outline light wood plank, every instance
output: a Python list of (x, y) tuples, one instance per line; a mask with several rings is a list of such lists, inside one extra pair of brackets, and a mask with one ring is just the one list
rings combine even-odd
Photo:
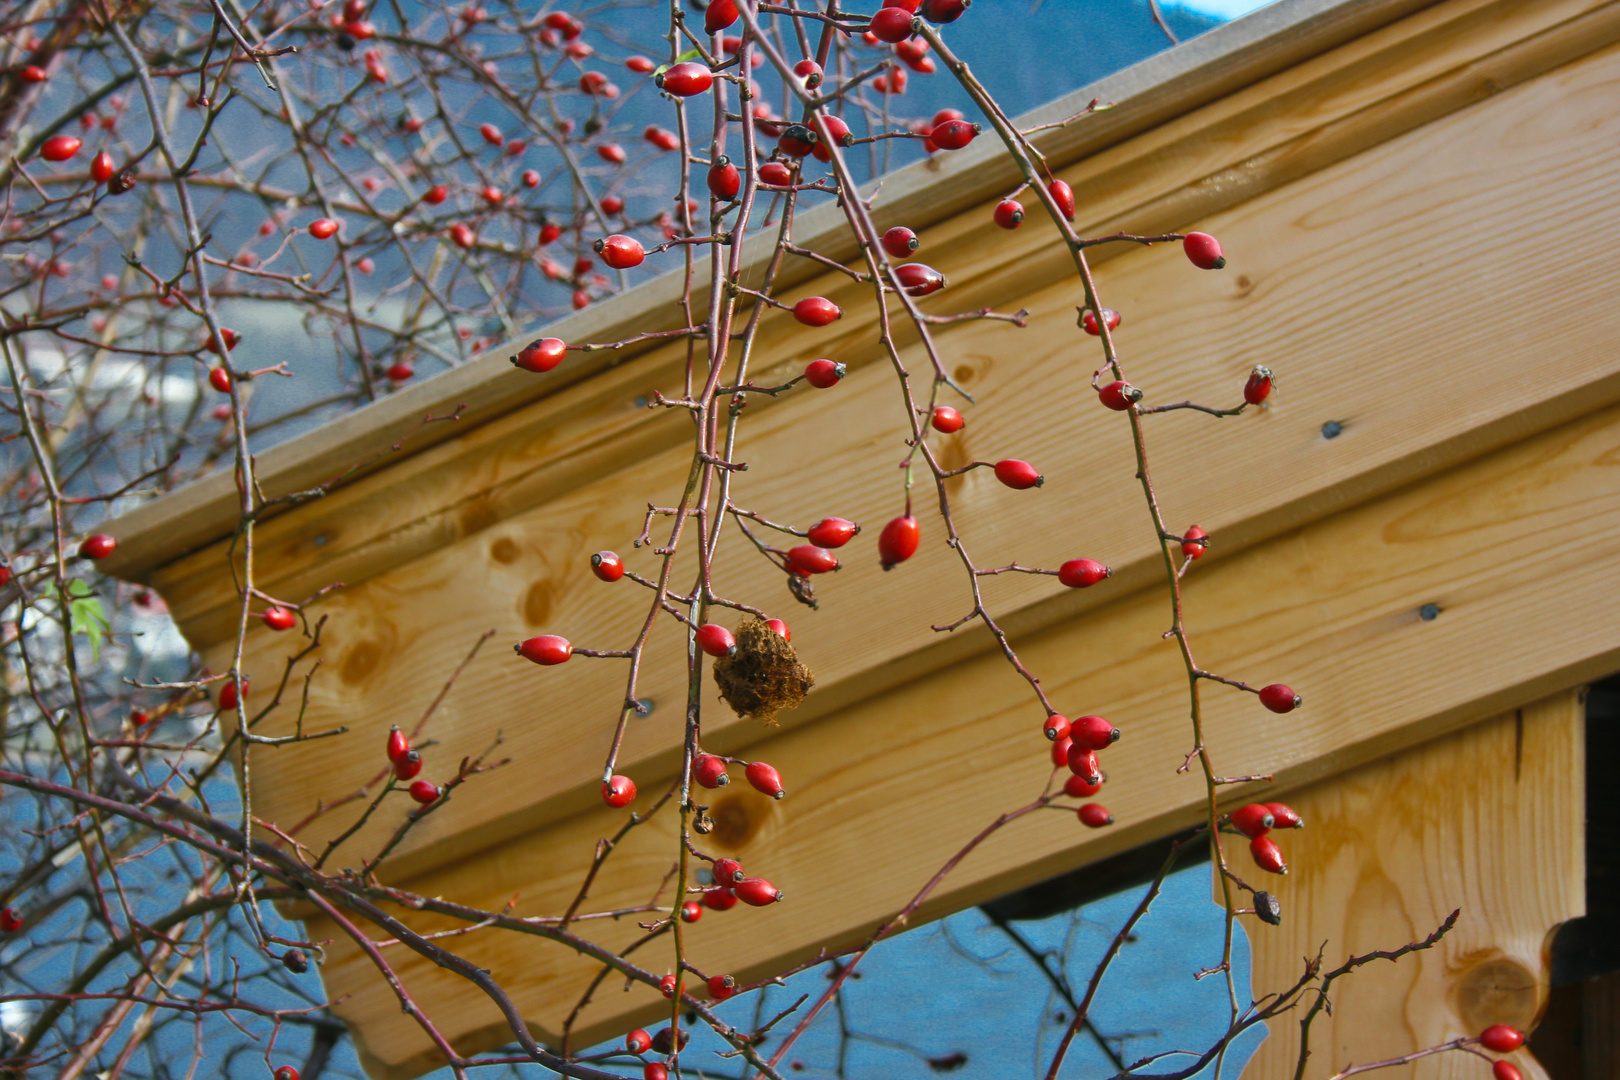
[[(1032, 126), (1067, 116), (1096, 96), (1118, 106), (1079, 125), (1043, 134), (1041, 141), (1054, 167), (1091, 155), (1118, 175), (1103, 178), (1091, 169), (1082, 188), (1088, 232), (1123, 216), (1132, 228), (1165, 216), (1175, 226), (1192, 221), (1316, 167), (1524, 78), (1525, 71), (1465, 77), (1484, 37), (1520, 42), (1611, 6), (1596, 0), (1564, 0), (1528, 6), (1499, 0), (1454, 0), (1375, 34), (1374, 29), (1425, 6), (1425, 0), (1291, 0), (1271, 7), (1037, 110), (1019, 122)], [(348, 419), (259, 456), (262, 485), (276, 493), (303, 490), (331, 479), (340, 467), (369, 459), (411, 432), (405, 455), (418, 454), (456, 433), (603, 376), (643, 350), (579, 358), (543, 381), (512, 372), (504, 361), (514, 346), (504, 345), (470, 364), (391, 396)], [(124, 516), (114, 529), (122, 542), (108, 569), (144, 581), (155, 568), (231, 532), (237, 518), (228, 474), (217, 475)], [(883, 183), (882, 214), (921, 229), (995, 198), (1015, 181), (1005, 156), (987, 140), (969, 150), (901, 170)], [(665, 315), (680, 287), (667, 276), (560, 321), (548, 330), (569, 340), (612, 340), (673, 325)], [(1432, 85), (1403, 107), (1381, 111), (1370, 131), (1330, 132), (1335, 116), (1383, 96), (1403, 94), (1448, 67), (1466, 78)], [(839, 258), (853, 254), (838, 211), (830, 204), (804, 214), (796, 234), (800, 243)], [(361, 517), (377, 524), (308, 530), (306, 538), (325, 531), (335, 545), (320, 553), (328, 559), (349, 543), (425, 535), (372, 510)], [(1614, 29), (1594, 23), (1564, 42), (1532, 48), (1531, 73), (1613, 40)], [(782, 283), (826, 292), (807, 264), (789, 262)], [(530, 437), (571, 410), (560, 407), (526, 412)], [(445, 414), (466, 405), (463, 422), (417, 431), (421, 416)], [(1132, 137), (1195, 109), (1193, 121), (1145, 140)], [(668, 353), (640, 367), (644, 389), (671, 362)], [(754, 243), (746, 262), (755, 275), (767, 256), (765, 243)], [(1360, 36), (1326, 63), (1301, 62)], [(396, 475), (397, 453), (365, 470)], [(1123, 158), (1098, 153), (1131, 139)], [(457, 476), (446, 476), (436, 489), (458, 493)], [(1267, 79), (1259, 96), (1232, 92)], [(1001, 266), (1015, 265), (1012, 248), (1004, 244)], [(1289, 119), (1278, 117), (1278, 102), (1289, 101)], [(1312, 127), (1331, 137), (1301, 140)]]
[[(1191, 272), (1176, 251), (1138, 251), (1111, 264), (1106, 285), (1131, 314), (1123, 336), (1134, 378), (1162, 398), (1220, 399), (1234, 392), (1251, 362), (1267, 362), (1283, 374), (1276, 407), (1229, 423), (1170, 416), (1153, 420), (1152, 447), (1162, 501), (1176, 524), (1202, 523), (1225, 554), (1447, 459), (1613, 398), (1620, 314), (1611, 304), (1606, 237), (1620, 226), (1620, 119), (1609, 105), (1620, 54), (1610, 50), (1224, 214), (1213, 223), (1250, 265), (1248, 281)], [(324, 744), (323, 753), (263, 755), (260, 807), (283, 822), (370, 776), (387, 724), (419, 713), (472, 640), (493, 626), (503, 644), (542, 630), (561, 630), (582, 644), (613, 648), (632, 634), (644, 596), (631, 585), (603, 586), (588, 574), (587, 554), (637, 534), (645, 498), (678, 489), (686, 465), (673, 451), (509, 518), (336, 596), (321, 607), (331, 618), (309, 723), (352, 725), (359, 734)], [(1074, 385), (1072, 311), (1061, 288), (1037, 295), (1037, 324), (1025, 333), (986, 323), (962, 331), (954, 350), (984, 405), (955, 444), (972, 457), (1028, 456), (1050, 479), (1040, 492), (1011, 493), (980, 474), (955, 489), (958, 518), (982, 566), (1018, 559), (1045, 565), (1085, 552), (1120, 569), (1111, 584), (1076, 595), (1043, 578), (997, 579), (989, 598), (1020, 634), (1065, 620), (1156, 579), (1156, 555), (1135, 497), (1096, 499), (1090, 478), (1130, 476), (1129, 446), (1116, 416), (1051, 390)], [(492, 646), (470, 671), (435, 724), (436, 764), (483, 750), (500, 729), (528, 769), (523, 789), (471, 789), (400, 853), (410, 872), (589, 806), (623, 674), (619, 663), (581, 661), (551, 672), (533, 668)], [(824, 585), (821, 612), (798, 611), (765, 565), (726, 547), (720, 587), (787, 616), (820, 686), (787, 723), (806, 724), (984, 648), (985, 636), (963, 633), (940, 644), (926, 626), (960, 615), (961, 571), (937, 544), (891, 575), (878, 572), (869, 537), (846, 549), (849, 567)], [(884, 484), (902, 432), (889, 375), (868, 366), (838, 388), (759, 415), (743, 442), (739, 499), (771, 516), (837, 513), (873, 524), (895, 513), (898, 491)], [(668, 634), (656, 642), (644, 692), (666, 706), (632, 728), (625, 759), (633, 774), (665, 768), (679, 739), (681, 648)], [(1521, 299), (1536, 319), (1506, 320), (1497, 293), (1501, 250), (1514, 251)], [(281, 668), (288, 641), (261, 630), (252, 636), (246, 670), (262, 681)], [(711, 702), (708, 737), (718, 749), (741, 748), (762, 735)], [(1555, 357), (1527, 381), (1500, 375), (1552, 347)], [(1345, 433), (1330, 442), (1319, 434), (1323, 419), (1343, 420)], [(504, 513), (475, 498), (465, 512)], [(207, 654), (217, 670), (227, 659), (217, 646)], [(1069, 535), (1052, 522), (1084, 523)]]
[[(1620, 557), (1620, 407), (1615, 407), (1232, 557), (1211, 558), (1189, 576), (1187, 604), (1201, 662), (1240, 677), (1288, 682), (1304, 693), (1307, 707), (1282, 721), (1235, 691), (1206, 696), (1207, 735), (1223, 772), (1274, 771), (1283, 793), (1620, 669), (1620, 579), (1600, 570)], [(736, 829), (713, 845), (779, 885), (789, 899), (769, 910), (738, 909), (695, 926), (694, 955), (705, 968), (754, 978), (865, 933), (988, 821), (1038, 792), (1047, 771), (1038, 713), (1000, 660), (982, 656), (761, 743), (755, 751), (782, 770), (790, 795), (777, 803), (734, 785), (718, 801)], [(967, 859), (920, 918), (934, 918), (1185, 827), (1201, 814), (1202, 782), (1173, 772), (1190, 743), (1179, 660), (1159, 638), (1165, 619), (1163, 596), (1146, 591), (1017, 643), (1062, 704), (1109, 715), (1126, 734), (1105, 756), (1116, 827), (1094, 832), (1055, 812), (1021, 822)], [(614, 828), (618, 815), (598, 808), (411, 881), (416, 890), (496, 907), (518, 895), (518, 915), (552, 914), (565, 905), (596, 840)], [(502, 934), (469, 934), (460, 947), (514, 992), (536, 1029), (552, 1039), (590, 971), (559, 949)], [(360, 1032), (377, 1075), (403, 1076), (426, 1067), (424, 1044), (362, 959), (338, 944), (324, 972), (330, 994), (349, 994), (338, 1010)], [(645, 901), (677, 850), (670, 820), (654, 820), (625, 842), (599, 880), (591, 900), (605, 908)], [(450, 977), (403, 957), (400, 971), (440, 1024), (467, 1050), (501, 1040), (500, 1016)], [(580, 1037), (599, 1040), (656, 1017), (663, 1004), (650, 989), (603, 993), (587, 1013)], [(847, 868), (871, 858), (879, 832), (886, 871), (850, 889)], [(597, 924), (587, 932), (621, 948), (637, 931)], [(1564, 896), (1564, 877), (1512, 886)], [(1441, 607), (1438, 619), (1423, 621), (1417, 610), (1430, 601)], [(1473, 904), (1484, 886), (1471, 886), (1453, 902)], [(1511, 783), (1511, 757), (1489, 779)], [(1545, 815), (1531, 812), (1524, 823), (1552, 829)], [(659, 790), (653, 772), (643, 772), (644, 791)], [(650, 949), (641, 961), (656, 968), (662, 956)], [(1438, 899), (1449, 879), (1428, 879)], [(425, 930), (444, 923), (407, 915)]]
[[(1557, 924), (1585, 913), (1583, 708), (1581, 691), (1571, 690), (1289, 795), (1287, 801), (1305, 817), (1306, 829), (1274, 833), (1290, 862), (1290, 874), (1267, 885), (1283, 904), (1283, 923), (1275, 928), (1247, 919), (1256, 994), (1290, 984), (1319, 948), (1329, 969), (1355, 954), (1420, 940), (1457, 907), (1463, 912), (1454, 930), (1434, 950), (1366, 967), (1336, 984), (1332, 1011), (1314, 1020), (1307, 1080), (1319, 1080), (1353, 1063), (1393, 1058), (1504, 1022), (1529, 1031), (1545, 1007), (1551, 983), (1546, 945)], [(1291, 1077), (1298, 1057), (1299, 1027), (1295, 1016), (1275, 1023), (1245, 1073), (1256, 1078)], [(1476, 1057), (1443, 1054), (1382, 1075), (1401, 1078), (1474, 1080), (1488, 1071)], [(1224, 844), (1233, 868), (1252, 883), (1259, 878), (1240, 836)], [(1510, 1056), (1527, 1077), (1544, 1080), (1546, 1074), (1526, 1048)]]

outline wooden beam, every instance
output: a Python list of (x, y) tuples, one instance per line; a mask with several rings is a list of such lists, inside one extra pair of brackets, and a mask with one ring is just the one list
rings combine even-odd
[[(1339, 47), (1433, 4), (1433, 0), (1284, 0), (1075, 92), (1018, 119), (1029, 128), (1070, 117), (1096, 97), (1116, 107), (1078, 124), (1044, 133), (1036, 139), (1055, 169), (1082, 159)], [(609, 371), (642, 350), (579, 357), (543, 381), (512, 371), (505, 361), (515, 343), (506, 344), (463, 366), (399, 392), (335, 424), (257, 455), (261, 485), (273, 495), (310, 490), (360, 462), (365, 476), (451, 438), (462, 429), (494, 419)], [(122, 576), (141, 580), (180, 553), (198, 550), (233, 532), (238, 516), (229, 469), (119, 518), (120, 549), (106, 566)], [(988, 140), (967, 150), (899, 170), (882, 180), (883, 213), (920, 229), (999, 196), (1019, 181), (1006, 155)], [(547, 326), (547, 332), (574, 342), (619, 340), (646, 330), (674, 328), (671, 311), (682, 286), (674, 275), (666, 275)], [(853, 254), (840, 211), (830, 204), (801, 215), (795, 228), (798, 243), (840, 259)], [(1516, 27), (1513, 0), (1442, 4), (1449, 20), (1471, 21), (1480, 8)], [(1184, 199), (1178, 221), (1193, 221), (1234, 188), (1205, 184), (1203, 194)], [(762, 237), (748, 246), (745, 276), (758, 276), (770, 246)], [(1542, 5), (1557, 23), (1594, 4), (1552, 0)], [(789, 262), (780, 281), (788, 287), (813, 279), (813, 264)], [(421, 429), (422, 417), (447, 415), (464, 406), (463, 421)], [(1145, 176), (1182, 156), (1169, 153), (1142, 170)], [(1218, 163), (1221, 169), (1243, 171), (1248, 162), (1235, 158)], [(696, 296), (701, 304), (707, 275), (700, 266)], [(1444, 37), (1459, 27), (1426, 27)], [(408, 436), (405, 448), (389, 449)]]
[[(1620, 558), (1620, 407), (1614, 407), (1236, 555), (1211, 559), (1189, 575), (1186, 600), (1201, 661), (1214, 670), (1301, 688), (1306, 708), (1281, 720), (1236, 691), (1206, 693), (1206, 732), (1223, 772), (1275, 771), (1278, 796), (1620, 669), (1620, 579), (1602, 570)], [(691, 944), (705, 968), (752, 979), (863, 936), (986, 823), (1038, 793), (1048, 771), (1038, 718), (999, 658), (980, 656), (806, 726), (780, 732), (755, 748), (784, 772), (790, 794), (779, 803), (734, 785), (714, 800), (713, 852), (733, 855), (786, 891), (786, 901), (766, 910), (740, 908), (694, 925)], [(1118, 722), (1125, 737), (1104, 755), (1114, 828), (1086, 831), (1068, 814), (1041, 813), (1008, 829), (965, 861), (919, 919), (933, 918), (1168, 834), (1197, 821), (1204, 798), (1201, 780), (1173, 772), (1191, 742), (1176, 650), (1159, 640), (1166, 618), (1162, 593), (1148, 589), (1017, 643), (1060, 703), (1099, 711)], [(519, 916), (554, 914), (566, 907), (597, 839), (616, 828), (621, 815), (599, 808), (409, 881), (412, 890), (497, 908), (515, 897)], [(513, 992), (536, 1031), (553, 1041), (593, 969), (557, 947), (503, 933), (465, 935), (458, 947)], [(364, 960), (339, 941), (324, 968), (327, 989), (356, 1031), (375, 1075), (406, 1076), (428, 1067), (430, 1050)], [(396, 950), (398, 969), (416, 997), (465, 1052), (505, 1040), (500, 1014), (449, 976)], [(601, 909), (646, 902), (676, 851), (673, 819), (665, 815), (633, 831), (608, 863), (590, 898)], [(588, 1008), (576, 1034), (583, 1045), (655, 1018), (666, 1006), (652, 989), (612, 984)], [(1433, 902), (1475, 906), (1485, 888), (1433, 878)], [(579, 924), (587, 935), (621, 949), (640, 933), (628, 924)], [(1522, 787), (1523, 825), (1551, 829), (1536, 791)], [(1567, 895), (1567, 863), (1556, 877), (1500, 886)], [(1479, 779), (1511, 786), (1514, 758), (1506, 754)], [(848, 870), (879, 858), (885, 870), (851, 887)], [(1520, 771), (1553, 749), (1550, 735), (1525, 749)], [(422, 930), (445, 929), (444, 921), (405, 913)], [(1292, 845), (1332, 833), (1314, 822)], [(663, 957), (656, 946), (636, 955), (655, 969)], [(310, 933), (334, 936), (318, 919)]]
[[(1266, 881), (1283, 906), (1283, 923), (1275, 928), (1247, 920), (1255, 992), (1285, 986), (1302, 973), (1303, 958), (1321, 953), (1328, 969), (1352, 955), (1396, 947), (1430, 933), (1454, 909), (1462, 909), (1456, 928), (1433, 950), (1389, 964), (1374, 963), (1336, 984), (1332, 1011), (1314, 1019), (1306, 1080), (1320, 1080), (1351, 1064), (1393, 1058), (1504, 1023), (1529, 1031), (1546, 1007), (1551, 981), (1546, 946), (1556, 925), (1585, 912), (1583, 708), (1580, 691), (1572, 690), (1293, 793), (1287, 801), (1306, 818), (1304, 831), (1276, 833), (1291, 866), (1287, 878)], [(1245, 1073), (1266, 1080), (1293, 1076), (1299, 1048), (1298, 1015), (1275, 1022)], [(1472, 1056), (1449, 1055), (1426, 1060), (1403, 1075), (1425, 1078), (1482, 1076), (1489, 1070)], [(1265, 875), (1254, 869), (1241, 836), (1224, 843), (1233, 868), (1252, 883)], [(1526, 1048), (1510, 1056), (1528, 1078), (1544, 1080), (1547, 1075)]]
[[(1620, 68), (1620, 53), (1611, 48), (1211, 219), (1249, 269), (1235, 276), (1192, 275), (1175, 251), (1135, 251), (1109, 264), (1104, 285), (1130, 315), (1121, 336), (1134, 379), (1160, 399), (1228, 400), (1255, 361), (1282, 373), (1276, 407), (1229, 422), (1155, 417), (1150, 435), (1162, 501), (1176, 523), (1210, 528), (1222, 555), (1620, 396), (1620, 313), (1607, 303), (1606, 238), (1620, 228), (1620, 191), (1603, 179), (1620, 168), (1620, 122), (1604, 96)], [(315, 754), (261, 755), (259, 809), (284, 824), (371, 776), (387, 724), (419, 713), (477, 635), (496, 627), (502, 642), (559, 628), (581, 644), (614, 647), (631, 633), (646, 596), (629, 583), (605, 587), (588, 573), (587, 554), (606, 545), (629, 553), (649, 495), (678, 490), (686, 468), (683, 449), (642, 458), (621, 472), (623, 447), (605, 436), (575, 464), (595, 481), (521, 513), (501, 501), (514, 489), (547, 483), (521, 469), (546, 448), (485, 443), (487, 426), (464, 439), (468, 501), (447, 511), (467, 535), (321, 603), (330, 620), (307, 723), (359, 729)], [(1157, 578), (1157, 552), (1134, 498), (1095, 499), (1089, 477), (1130, 475), (1129, 446), (1117, 418), (1094, 406), (1075, 378), (1072, 296), (1066, 285), (1034, 293), (1030, 330), (974, 323), (951, 338), (951, 355), (985, 406), (951, 448), (967, 456), (1027, 455), (1050, 479), (1040, 492), (1011, 493), (979, 475), (962, 478), (952, 497), (970, 545), (984, 566), (1017, 559), (1049, 565), (1083, 552), (1117, 567), (1115, 581), (1082, 594), (1017, 574), (991, 583), (990, 601), (1018, 634), (1066, 621)], [(411, 873), (590, 806), (624, 671), (613, 661), (543, 672), (488, 649), (434, 720), (431, 769), (486, 748), (499, 729), (527, 769), (524, 786), (472, 785), (400, 850), (397, 873)], [(893, 575), (879, 573), (868, 537), (846, 549), (848, 568), (823, 584), (823, 611), (794, 613), (779, 575), (738, 551), (724, 558), (725, 589), (785, 613), (820, 686), (786, 723), (807, 724), (985, 649), (986, 636), (967, 632), (942, 642), (926, 626), (961, 614), (962, 570), (937, 543)], [(869, 365), (836, 388), (760, 413), (744, 437), (738, 499), (775, 517), (834, 512), (872, 523), (895, 513), (898, 489), (886, 480), (902, 431), (890, 375)], [(679, 742), (684, 649), (668, 637), (657, 641), (643, 690), (660, 707), (632, 727), (624, 761), (636, 777), (666, 769)], [(164, 591), (216, 671), (227, 664), (226, 636), (199, 625), (185, 584)], [(741, 749), (762, 734), (709, 699), (704, 739), (713, 749)], [(285, 638), (256, 630), (244, 666), (262, 689), (290, 651)], [(1535, 319), (1503, 319), (1499, 295), (1501, 251), (1514, 252), (1517, 298)], [(292, 531), (259, 553), (269, 564), (325, 549)], [(406, 505), (419, 496), (410, 467), (438, 451), (406, 461), (387, 497)], [(1498, 375), (1528, 356), (1545, 357), (1531, 383)], [(219, 592), (219, 570), (187, 564), (185, 581)], [(363, 527), (365, 513), (323, 519), (333, 531)], [(380, 819), (355, 844), (374, 844), (388, 827)], [(1084, 522), (1072, 536), (1052, 531), (1051, 521)], [(348, 824), (335, 813), (312, 842)], [(1343, 435), (1322, 438), (1323, 420), (1342, 422)]]
[[(1529, 7), (1492, 0), (1455, 0), (1394, 25), (1087, 159), (1062, 175), (1086, 197), (1083, 233), (1182, 228), (1304, 176), (1620, 38), (1620, 3), (1567, 0)], [(656, 387), (667, 390), (679, 384), (685, 346), (670, 346), (601, 362), (611, 368), (570, 361), (565, 374), (543, 378), (500, 372), (546, 398), (433, 449), (422, 450), (297, 512), (259, 526), (257, 570), (261, 587), (293, 600), (339, 579), (351, 586), (593, 483), (607, 473), (684, 444), (686, 429), (672, 418), (634, 407)], [(1031, 282), (1067, 281), (1054, 232), (1039, 227), (1008, 234), (989, 225), (988, 204), (946, 222), (942, 205), (919, 215), (939, 228), (927, 235), (929, 258), (954, 281), (948, 304), (964, 309), (1018, 302), (1037, 312), (1037, 337), (1072, 338), (1072, 285), (1031, 295)], [(135, 535), (115, 572), (149, 581), (162, 591), (195, 645), (234, 635), (236, 601), (223, 568), (228, 540), (190, 554), (193, 512), (176, 504), (142, 509), (118, 530)], [(869, 295), (825, 275), (802, 287), (848, 301), (849, 314), (833, 335), (807, 340), (804, 328), (774, 312), (767, 320), (756, 355), (784, 357), (777, 374), (827, 350), (853, 368), (883, 363)], [(330, 442), (350, 439), (366, 425), (358, 418), (301, 441), (301, 453), (315, 453), (323, 472), (301, 476), (296, 486), (268, 478), (269, 491), (291, 490), (326, 480), (350, 461)], [(964, 327), (940, 335), (957, 352), (1004, 351), (1004, 331)], [(446, 415), (472, 391), (459, 385), (452, 397), (429, 402), (386, 427), (395, 440), (427, 413)], [(639, 327), (590, 327), (597, 339), (648, 329), (664, 306), (638, 295)], [(168, 530), (161, 566), (141, 554), (148, 529)], [(903, 201), (881, 205), (884, 220), (912, 220)], [(1257, 281), (1257, 245), (1238, 280)], [(1105, 247), (1092, 255), (1100, 263), (1128, 250)], [(1420, 458), (1435, 469), (1447, 462), (1444, 452)], [(1395, 470), (1391, 484), (1414, 478), (1410, 470)], [(762, 399), (752, 404), (756, 415), (777, 405)], [(390, 398), (400, 402), (439, 379)], [(1147, 311), (1138, 305), (1130, 313), (1133, 327)], [(1349, 276), (1334, 289), (1357, 291)]]

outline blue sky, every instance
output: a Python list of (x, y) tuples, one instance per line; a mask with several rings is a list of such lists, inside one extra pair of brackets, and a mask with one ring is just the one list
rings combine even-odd
[(1180, 6), (1205, 14), (1228, 20), (1241, 16), (1266, 5), (1273, 0), (1185, 0)]

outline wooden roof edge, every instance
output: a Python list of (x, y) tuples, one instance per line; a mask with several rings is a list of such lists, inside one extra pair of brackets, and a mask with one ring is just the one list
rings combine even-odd
[[(1045, 132), (1037, 141), (1056, 170), (1437, 2), (1433, 0), (1280, 0), (1019, 116), (1019, 127), (1033, 127), (1071, 117), (1096, 98), (1114, 106), (1072, 126)], [(539, 379), (509, 366), (510, 343), (255, 456), (260, 487), (273, 497), (318, 487), (358, 464), (343, 482), (382, 468), (390, 458), (426, 450), (468, 426), (487, 422), (631, 358), (637, 349), (585, 353), (564, 376)], [(229, 467), (124, 513), (106, 527), (120, 542), (103, 569), (127, 580), (142, 580), (162, 565), (232, 534), (239, 520), (239, 501)], [(1016, 181), (1014, 165), (989, 139), (957, 152), (906, 166), (868, 185), (868, 192), (882, 186), (884, 214), (923, 228), (986, 200)], [(620, 340), (641, 331), (679, 325), (654, 313), (675, 310), (684, 275), (674, 269), (590, 307), (544, 325), (545, 333), (573, 342)], [(828, 202), (799, 216), (796, 242), (837, 258), (854, 252), (835, 203)], [(744, 271), (759, 271), (771, 254), (772, 237), (760, 235), (747, 242)], [(785, 284), (806, 280), (819, 269), (807, 263), (783, 268)], [(424, 426), (423, 418), (448, 416), (459, 409), (461, 420)]]

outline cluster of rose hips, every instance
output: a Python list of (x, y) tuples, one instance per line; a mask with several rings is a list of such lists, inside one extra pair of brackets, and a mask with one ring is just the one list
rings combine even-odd
[[(1183, 237), (1184, 252), (1192, 263), (1202, 269), (1222, 269), (1227, 265), (1219, 241), (1208, 233), (1192, 232)], [(1144, 392), (1124, 380), (1116, 380), (1098, 387), (1099, 399), (1104, 406), (1115, 411), (1127, 411), (1144, 399)], [(1274, 372), (1262, 365), (1255, 365), (1241, 392), (1246, 405), (1258, 406), (1267, 400), (1274, 386)], [(1023, 218), (1023, 207), (1010, 198), (997, 205), (995, 212), (996, 222), (1006, 228), (1016, 228)], [(1081, 324), (1086, 333), (1098, 337), (1101, 332), (1096, 313), (1088, 309), (1081, 313)], [(1062, 181), (1053, 181), (1052, 193), (1072, 221), (1073, 215), (1073, 196), (1064, 184), (1065, 197), (1060, 197), (1057, 187)], [(1111, 333), (1121, 325), (1122, 317), (1116, 310), (1102, 308), (1103, 323)], [(1203, 553), (1201, 547), (1196, 553), (1186, 549), (1187, 557), (1196, 558)]]
[[(1064, 792), (1070, 797), (1088, 799), (1097, 794), (1106, 780), (1096, 753), (1113, 745), (1120, 737), (1119, 729), (1102, 717), (1094, 715), (1082, 716), (1072, 721), (1062, 714), (1053, 713), (1046, 718), (1042, 730), (1045, 737), (1051, 741), (1051, 756), (1054, 766), (1067, 766), (1071, 775), (1065, 779)], [(1077, 810), (1078, 819), (1088, 827), (1099, 828), (1112, 824), (1115, 818), (1102, 804), (1086, 801)]]
[[(117, 195), (126, 193), (134, 187), (135, 177), (132, 167), (120, 173), (108, 150), (100, 150), (93, 156), (89, 169), (90, 180), (97, 186), (105, 184), (110, 194)], [(54, 163), (65, 163), (77, 157), (83, 146), (83, 141), (77, 136), (63, 134), (47, 138), (40, 146), (39, 154), (44, 160)]]
[[(739, 900), (752, 907), (765, 907), (781, 901), (783, 893), (766, 879), (747, 876), (740, 862), (729, 857), (713, 860), (711, 871), (715, 883), (703, 892), (702, 905), (717, 911), (731, 910)], [(686, 922), (695, 922), (701, 915), (694, 902), (688, 901), (682, 905), (682, 919)], [(673, 976), (668, 976), (670, 983), (673, 987)]]
[[(784, 123), (765, 105), (755, 106), (753, 120), (761, 132), (778, 140), (769, 160), (757, 165), (757, 180), (768, 189), (792, 187), (797, 163), (806, 157), (831, 162), (830, 142), (847, 147), (854, 139), (846, 122), (834, 115), (817, 116), (814, 127), (799, 123)], [(927, 73), (933, 69), (925, 41), (912, 41), (914, 13), (921, 6), (921, 16), (935, 22), (951, 22), (967, 8), (964, 2), (895, 0), (875, 15), (865, 36), (872, 43), (894, 43), (896, 55), (913, 70)], [(656, 71), (654, 82), (664, 94), (683, 100), (710, 91), (715, 74), (707, 64), (686, 59), (658, 72), (651, 61), (638, 57), (626, 63), (633, 71)], [(915, 130), (930, 152), (960, 149), (969, 145), (981, 129), (954, 110), (944, 110)], [(614, 234), (595, 240), (594, 249), (608, 267), (622, 271), (642, 264), (647, 252), (638, 240), (626, 234)], [(720, 201), (734, 200), (742, 188), (742, 177), (736, 163), (722, 154), (711, 164), (706, 181), (712, 195)], [(944, 286), (944, 277), (926, 266), (916, 265), (896, 269), (902, 287), (911, 295), (927, 295)], [(815, 297), (798, 302), (792, 312), (805, 325), (824, 326), (841, 317), (842, 311), (825, 298)], [(711, 6), (705, 10), (705, 29), (712, 34), (729, 29), (739, 18), (733, 2)], [(825, 75), (818, 63), (806, 58), (795, 65), (794, 73), (809, 89), (820, 85)], [(652, 143), (672, 150), (679, 142), (663, 130), (649, 127), (646, 137)], [(879, 88), (898, 93), (901, 68), (895, 67)], [(724, 38), (726, 51), (736, 51), (742, 39)]]
[[(778, 771), (766, 762), (749, 762), (699, 752), (693, 760), (693, 777), (702, 788), (717, 789), (729, 784), (728, 762), (745, 765), (745, 778), (755, 789), (775, 799), (784, 798), (785, 791)], [(519, 655), (545, 667), (565, 663), (575, 651), (571, 641), (556, 635), (539, 635), (518, 643), (513, 649)], [(727, 628), (717, 623), (704, 623), (694, 630), (694, 641), (704, 653), (716, 658), (734, 656), (737, 648), (735, 635)], [(616, 773), (603, 783), (601, 794), (604, 802), (615, 809), (631, 805), (639, 793), (635, 782), (628, 776)], [(625, 573), (622, 560), (615, 552), (603, 551), (591, 556), (593, 572), (603, 581), (618, 581)], [(783, 620), (771, 618), (765, 624), (786, 641), (791, 641), (791, 630)], [(392, 760), (394, 743), (390, 741), (390, 756)]]
[[(625, 1044), (626, 1051), (640, 1059), (650, 1052), (666, 1056), (676, 1050), (677, 1040), (668, 1027), (651, 1034), (643, 1029), (634, 1029), (626, 1035)], [(643, 1080), (668, 1080), (669, 1073), (666, 1065), (660, 1062), (643, 1062)], [(683, 1050), (689, 1038), (689, 1033), (683, 1029), (679, 1033), (678, 1044)], [(670, 981), (673, 986), (673, 976), (665, 976)]]
[(414, 801), (425, 806), (436, 802), (443, 793), (441, 787), (428, 780), (418, 778), (423, 766), (421, 753), (412, 747), (410, 741), (397, 725), (390, 728), (386, 744), (386, 752), (394, 777), (401, 782), (409, 782), (408, 793)]
[(1304, 823), (1299, 814), (1284, 803), (1256, 803), (1239, 807), (1230, 814), (1231, 825), (1250, 840), (1250, 853), (1256, 865), (1270, 873), (1287, 874), (1287, 866), (1281, 849), (1269, 835), (1272, 829), (1289, 829), (1302, 828)]

